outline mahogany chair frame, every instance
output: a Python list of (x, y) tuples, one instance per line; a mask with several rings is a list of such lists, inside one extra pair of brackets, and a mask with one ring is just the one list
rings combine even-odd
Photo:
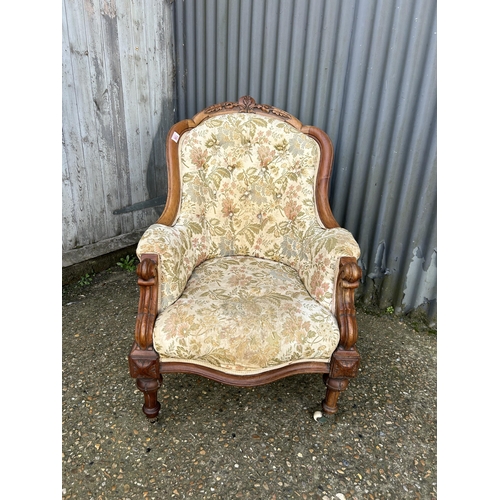
[[(340, 341), (328, 362), (306, 362), (289, 365), (251, 375), (233, 375), (215, 369), (186, 362), (161, 362), (153, 346), (153, 330), (158, 311), (159, 280), (158, 275), (158, 256), (154, 254), (143, 254), (137, 267), (139, 294), (139, 303), (135, 329), (135, 339), (128, 357), (130, 376), (136, 379), (137, 388), (144, 394), (143, 413), (151, 420), (157, 419), (160, 409), (157, 392), (162, 383), (162, 375), (170, 373), (195, 374), (225, 384), (243, 387), (263, 385), (296, 374), (323, 374), (323, 380), (326, 386), (326, 395), (322, 402), (322, 411), (329, 416), (338, 412), (338, 398), (358, 372), (360, 357), (356, 344), (358, 334), (355, 305), (355, 292), (363, 274), (354, 257), (341, 257), (336, 285), (335, 314), (340, 329)], [(340, 227), (332, 213), (329, 202), (329, 190), (333, 156), (333, 146), (327, 134), (319, 128), (304, 125), (296, 118), (284, 111), (269, 105), (259, 104), (250, 96), (243, 96), (236, 102), (225, 102), (208, 107), (190, 119), (182, 120), (171, 127), (166, 140), (168, 191), (166, 205), (157, 223), (167, 225), (174, 224), (180, 206), (181, 194), (178, 142), (180, 136), (210, 117), (221, 114), (234, 113), (252, 113), (271, 116), (288, 123), (317, 141), (322, 152), (316, 180), (315, 193), (318, 215), (326, 228)]]

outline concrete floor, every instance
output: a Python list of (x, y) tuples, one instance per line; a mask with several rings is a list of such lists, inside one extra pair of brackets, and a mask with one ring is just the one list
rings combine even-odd
[(362, 357), (361, 370), (340, 399), (340, 410), (336, 418), (312, 419), (324, 395), (324, 386), (320, 375), (298, 375), (257, 388), (245, 389), (226, 386), (192, 375), (166, 375), (158, 396), (162, 406), (159, 420), (151, 425), (141, 411), (143, 399), (128, 371), (127, 356), (133, 340), (138, 294), (135, 274), (115, 266), (92, 277), (92, 283), (82, 286), (75, 284), (63, 287), (62, 300), (63, 421), (62, 499), (164, 499), (168, 498), (333, 499), (437, 499), (436, 335), (413, 327), (395, 316), (358, 311), (359, 336), (358, 348)]

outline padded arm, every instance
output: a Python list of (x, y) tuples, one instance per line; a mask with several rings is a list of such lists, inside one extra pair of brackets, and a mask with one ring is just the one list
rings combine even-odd
[(177, 300), (182, 293), (190, 276), (197, 265), (205, 259), (205, 254), (202, 250), (205, 246), (199, 243), (204, 237), (193, 238), (192, 229), (180, 224), (173, 226), (166, 226), (162, 224), (153, 224), (146, 231), (139, 242), (137, 249), (137, 254), (139, 258), (144, 254), (157, 254), (159, 258), (159, 312)]
[(334, 313), (335, 309), (336, 282), (339, 271), (341, 257), (350, 257), (358, 259), (360, 255), (360, 250), (356, 241), (350, 232), (343, 228), (339, 227), (328, 229), (315, 225), (308, 230), (303, 241), (301, 260), (299, 268), (299, 274), (306, 288), (311, 296)]

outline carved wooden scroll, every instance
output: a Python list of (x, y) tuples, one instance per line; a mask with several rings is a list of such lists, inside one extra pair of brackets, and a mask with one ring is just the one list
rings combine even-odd
[(153, 330), (158, 308), (158, 256), (154, 254), (144, 254), (137, 268), (138, 282), (140, 293), (138, 311), (136, 322), (135, 335), (135, 341), (141, 349), (147, 349), (151, 347), (153, 342)]
[(336, 413), (338, 409), (337, 403), (341, 391), (346, 389), (351, 378), (355, 377), (359, 368), (360, 356), (355, 346), (357, 339), (357, 323), (355, 315), (355, 291), (359, 284), (362, 274), (361, 268), (357, 264), (356, 259), (352, 257), (342, 257), (341, 259), (336, 289), (336, 316), (339, 324), (340, 334), (339, 346), (332, 355), (329, 374), (325, 374), (324, 381), (327, 387), (325, 398), (322, 403), (323, 412), (330, 415)]
[(356, 259), (352, 257), (342, 257), (341, 259), (336, 291), (336, 316), (339, 323), (340, 335), (339, 347), (344, 350), (351, 350), (356, 344), (358, 332), (355, 311), (355, 291), (359, 284), (362, 274), (361, 268), (357, 264)]

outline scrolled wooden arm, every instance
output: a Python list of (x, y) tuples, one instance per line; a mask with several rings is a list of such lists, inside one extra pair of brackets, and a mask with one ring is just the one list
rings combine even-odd
[(142, 254), (140, 262), (137, 267), (138, 283), (140, 296), (135, 331), (135, 340), (139, 347), (144, 350), (152, 347), (153, 339), (153, 329), (158, 310), (158, 289), (159, 285), (158, 276), (158, 255), (154, 254)]
[(357, 323), (355, 313), (355, 291), (362, 276), (362, 269), (358, 266), (355, 257), (341, 257), (340, 265), (336, 288), (336, 315), (339, 323), (340, 333), (340, 338), (339, 347), (343, 350), (351, 350), (356, 344), (358, 334)]

